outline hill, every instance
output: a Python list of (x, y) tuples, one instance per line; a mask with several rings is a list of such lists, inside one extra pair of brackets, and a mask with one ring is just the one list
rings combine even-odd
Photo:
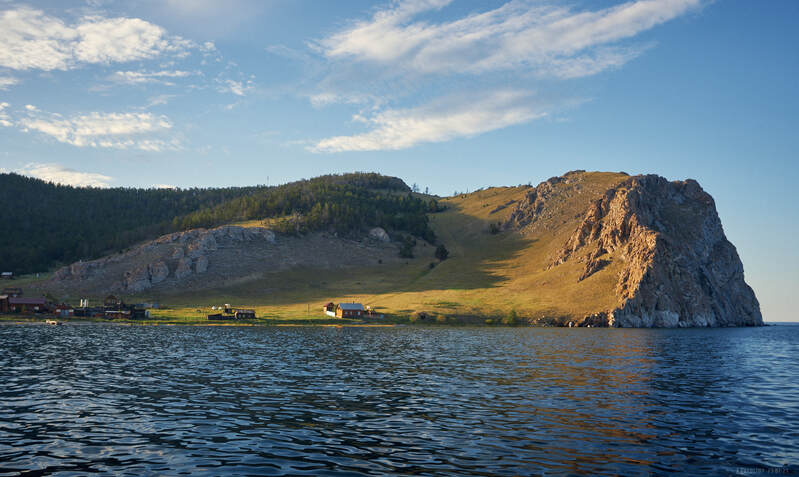
[[(401, 221), (405, 231), (378, 215), (338, 234), (325, 220), (322, 228), (295, 226), (309, 221), (310, 214), (295, 212), (288, 228), (284, 208), (276, 221), (241, 221), (233, 228), (191, 230), (134, 248), (158, 254), (137, 262), (122, 253), (116, 279), (102, 278), (103, 284), (136, 283), (131, 277), (147, 277), (150, 285), (139, 291), (122, 287), (131, 299), (157, 300), (175, 307), (170, 313), (200, 317), (208, 306), (234, 302), (255, 307), (261, 317), (304, 317), (327, 301), (357, 301), (394, 316), (428, 315), (439, 319), (478, 322), (513, 317), (533, 323), (587, 326), (647, 326), (668, 327), (752, 325), (763, 324), (757, 300), (743, 278), (743, 268), (733, 246), (726, 240), (712, 198), (693, 180), (670, 182), (656, 176), (630, 176), (620, 173), (574, 171), (533, 186), (491, 188), (436, 201), (399, 191), (392, 196), (419, 204), (405, 210), (424, 210), (424, 227), (414, 228)], [(102, 290), (80, 275), (80, 269), (92, 266), (80, 263), (39, 284), (44, 290), (73, 298)], [(183, 280), (176, 277), (181, 257), (194, 255)], [(435, 242), (449, 249), (449, 258), (440, 262), (434, 258)], [(369, 234), (369, 226), (381, 224), (389, 227), (389, 234)], [(411, 248), (413, 258), (398, 257), (402, 247)], [(211, 214), (210, 224), (227, 216)], [(246, 204), (247, 195), (229, 203)], [(230, 234), (254, 237), (236, 241)]]
[(54, 184), (15, 174), (0, 174), (0, 206), (6, 226), (0, 237), (0, 266), (18, 274), (37, 272), (76, 261), (92, 259), (123, 250), (142, 241), (168, 233), (253, 219), (270, 220), (270, 226), (277, 231), (294, 234), (328, 230), (347, 235), (368, 226), (380, 226), (388, 229), (405, 231), (434, 240), (425, 215), (438, 207), (435, 200), (414, 195), (402, 180), (373, 173), (353, 173), (341, 175), (329, 175), (272, 187), (261, 186), (236, 188), (188, 189), (78, 188)]

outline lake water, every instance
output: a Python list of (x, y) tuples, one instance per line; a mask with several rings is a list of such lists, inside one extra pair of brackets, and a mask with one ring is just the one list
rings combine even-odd
[(215, 475), (322, 475), (395, 474), (456, 475), (602, 474), (641, 475), (680, 472), (693, 475), (799, 473), (799, 326), (705, 330), (565, 329), (533, 328), (317, 328), (131, 327), (104, 325), (0, 325), (0, 475), (73, 475), (94, 472), (134, 475), (168, 474)]

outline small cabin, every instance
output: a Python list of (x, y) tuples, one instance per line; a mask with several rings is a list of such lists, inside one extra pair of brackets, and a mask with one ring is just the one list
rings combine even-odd
[(117, 308), (123, 305), (123, 303), (121, 299), (113, 295), (108, 295), (104, 300), (104, 306), (108, 308)]
[(66, 318), (74, 316), (74, 308), (66, 304), (58, 304), (60, 305), (55, 305), (53, 313), (57, 316), (62, 318)]
[(238, 309), (236, 310), (235, 311), (235, 318), (238, 319), (255, 319), (256, 315), (255, 311), (254, 310), (246, 309)]
[(15, 278), (14, 277), (13, 272), (0, 272), (0, 279), (7, 279), (11, 280)]
[(327, 315), (333, 317), (337, 316), (336, 315), (336, 307), (334, 303), (333, 302), (329, 302), (323, 306), (323, 312)]
[(218, 313), (216, 314), (211, 314), (207, 315), (207, 319), (210, 321), (216, 321), (229, 320), (234, 319), (234, 315)]
[(8, 295), (0, 295), (0, 313), (8, 313), (9, 311)]
[(341, 318), (358, 318), (364, 315), (365, 310), (363, 305), (359, 303), (339, 303), (336, 309), (336, 317)]
[(46, 298), (34, 298), (12, 297), (8, 297), (8, 303), (9, 311), (21, 313), (37, 313), (46, 311)]
[(105, 317), (109, 319), (129, 319), (131, 316), (131, 310), (118, 309), (120, 310), (105, 310)]

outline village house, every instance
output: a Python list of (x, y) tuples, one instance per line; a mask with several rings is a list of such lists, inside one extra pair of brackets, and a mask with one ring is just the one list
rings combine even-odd
[(124, 309), (120, 309), (116, 310), (106, 310), (105, 317), (111, 319), (129, 319), (131, 316), (131, 311)]
[(0, 275), (0, 279), (14, 279), (14, 277), (13, 272), (1, 272)]
[(17, 313), (37, 313), (47, 311), (47, 304), (45, 298), (35, 298), (13, 297), (8, 297), (8, 303), (9, 311)]
[(23, 293), (22, 289), (17, 287), (7, 287), (3, 289), (1, 293), (4, 295), (8, 295), (9, 298), (14, 297), (20, 297), (24, 294)]
[(207, 315), (207, 319), (211, 321), (216, 321), (231, 320), (235, 319), (235, 315), (229, 314), (218, 313), (216, 314), (209, 314)]
[(364, 314), (365, 310), (363, 305), (359, 303), (339, 303), (336, 309), (336, 317), (341, 318), (359, 318)]
[(9, 312), (8, 295), (0, 295), (0, 313), (7, 313)]
[(333, 302), (329, 302), (323, 306), (323, 310), (327, 316), (335, 317), (336, 315), (336, 307), (334, 303)]
[(74, 316), (74, 308), (66, 304), (54, 305), (54, 311), (53, 313), (57, 316), (62, 318), (66, 318)]
[(255, 311), (250, 309), (238, 309), (235, 311), (235, 315), (236, 319), (255, 319), (256, 315)]

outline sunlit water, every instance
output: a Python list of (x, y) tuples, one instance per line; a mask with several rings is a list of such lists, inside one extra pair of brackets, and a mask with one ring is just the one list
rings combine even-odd
[(639, 475), (678, 472), (694, 475), (744, 474), (799, 471), (799, 326), (706, 330), (556, 329), (536, 328), (340, 328), (127, 327), (104, 325), (29, 326), (0, 325), (0, 475), (82, 474), (97, 472), (132, 475), (173, 474), (341, 475), (406, 473), (459, 475), (600, 474)]

